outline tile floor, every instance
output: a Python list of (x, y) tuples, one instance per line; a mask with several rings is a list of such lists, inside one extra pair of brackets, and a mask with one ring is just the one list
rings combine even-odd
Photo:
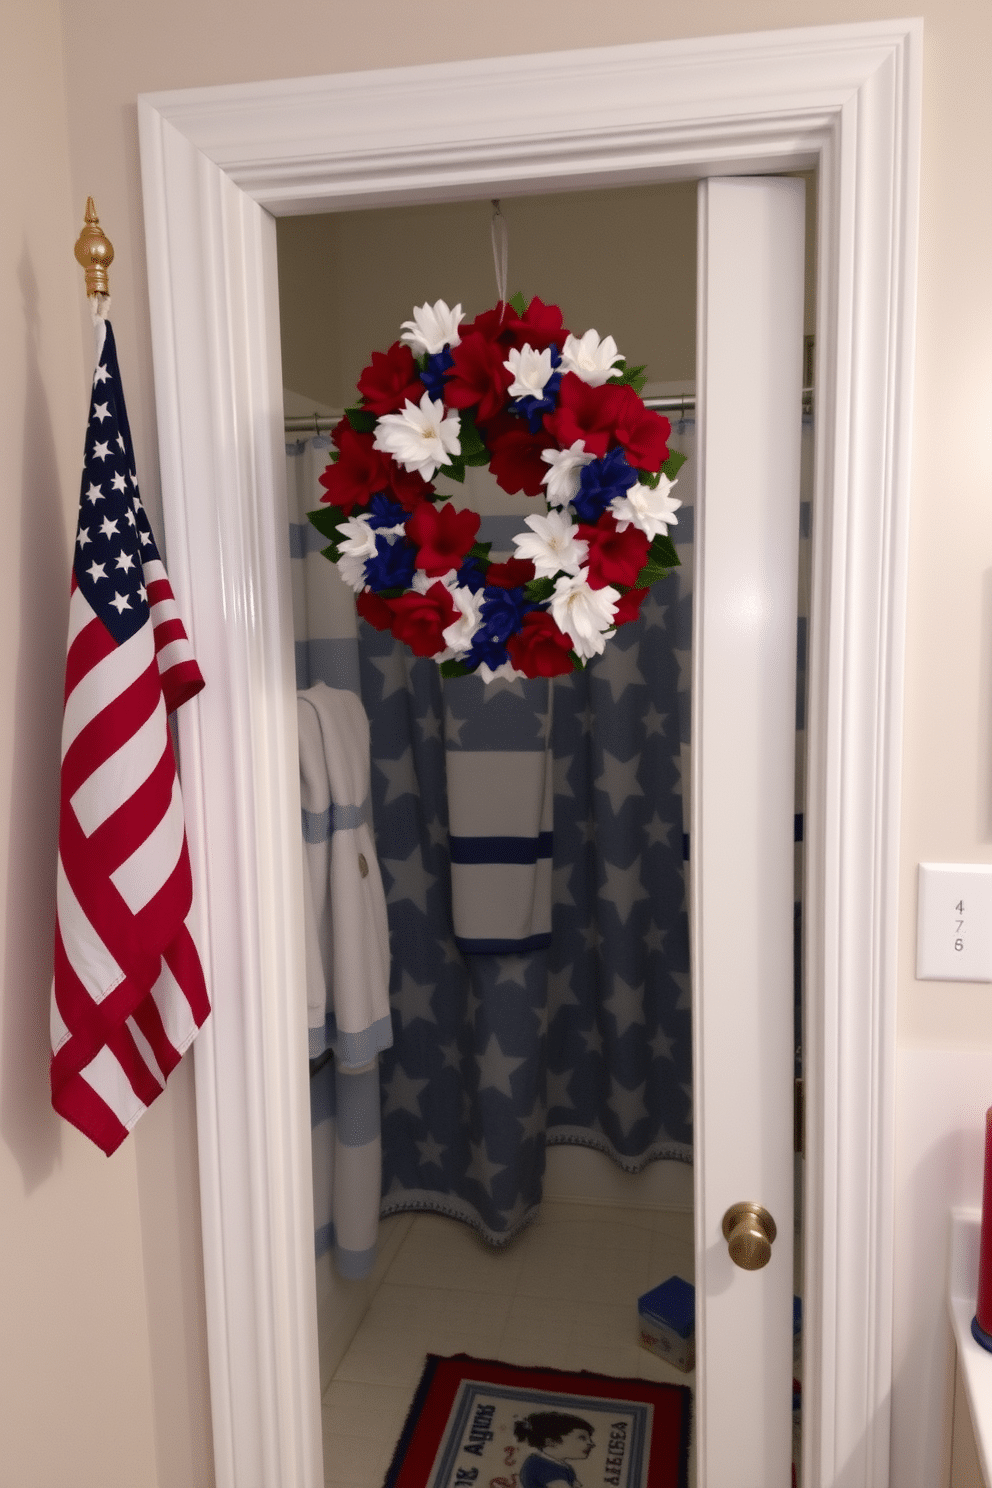
[(427, 1353), (466, 1353), (516, 1364), (587, 1370), (692, 1385), (695, 1376), (682, 1374), (638, 1345), (636, 1297), (673, 1274), (693, 1279), (692, 1214), (562, 1203), (545, 1203), (540, 1222), (526, 1230), (503, 1253), (493, 1253), (462, 1223), (428, 1215), (417, 1215), (323, 1398), (324, 1471), (327, 1488), (381, 1488)]

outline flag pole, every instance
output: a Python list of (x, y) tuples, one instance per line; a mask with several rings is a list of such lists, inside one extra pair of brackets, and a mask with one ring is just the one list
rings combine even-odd
[(109, 296), (109, 284), (108, 269), (114, 257), (113, 246), (101, 228), (92, 197), (88, 197), (84, 217), (85, 224), (75, 244), (74, 255), (77, 261), (85, 271), (86, 292), (88, 296)]

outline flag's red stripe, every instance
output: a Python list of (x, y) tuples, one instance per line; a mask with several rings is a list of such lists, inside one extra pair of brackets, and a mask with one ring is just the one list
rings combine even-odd
[(164, 749), (157, 765), (126, 801), (86, 838), (88, 863), (91, 870), (108, 877), (137, 850), (168, 811), (171, 801), (176, 772), (171, 743), (167, 735)]
[(96, 769), (121, 748), (153, 713), (161, 697), (161, 685), (156, 663), (152, 662), (126, 690), (111, 701), (81, 729), (66, 751), (62, 766), (62, 796), (63, 806)]
[(147, 1040), (165, 1077), (167, 1077), (179, 1062), (181, 1056), (172, 1043), (167, 1034), (158, 1008), (150, 992), (134, 1011), (133, 1018)]
[(119, 1147), (128, 1134), (127, 1130), (99, 1095), (78, 1075), (74, 1075), (68, 1082), (57, 1089), (53, 1087), (52, 1100), (53, 1108), (109, 1156)]
[(170, 581), (166, 578), (159, 578), (146, 583), (146, 589), (149, 605), (153, 606), (166, 601), (174, 601), (174, 595)]
[(182, 622), (178, 617), (171, 617), (153, 625), (153, 631), (156, 651), (160, 651), (164, 646), (176, 642), (182, 642), (189, 646), (188, 638)]
[(68, 699), (71, 692), (86, 673), (116, 649), (116, 642), (98, 616), (94, 616), (74, 638), (67, 655), (64, 694), (64, 704)]
[[(52, 1058), (52, 1088), (60, 1088), (85, 1067), (107, 1041), (107, 1034), (133, 1015), (153, 1048), (164, 1075), (168, 1075), (181, 1056), (168, 1039), (150, 991), (161, 971), (161, 959), (154, 969), (154, 979), (144, 985), (135, 978), (127, 978), (99, 1004), (95, 1003), (69, 963), (58, 923), (56, 927), (54, 993), (59, 1012), (71, 1035)], [(163, 956), (198, 1027), (202, 1026), (210, 1012), (209, 999), (196, 948), (187, 927), (183, 923)], [(159, 1032), (149, 1021), (157, 1020)]]
[(101, 1006), (95, 1003), (73, 968), (65, 948), (60, 926), (57, 920), (55, 931), (53, 994), (60, 1014), (71, 1035), (53, 1057), (53, 1085), (58, 1071), (60, 1083), (87, 1064), (102, 1044), (104, 1029)]
[[(73, 813), (68, 811), (63, 813), (60, 824), (59, 851), (66, 876), (81, 907), (96, 933), (125, 973), (138, 979), (143, 988), (149, 988), (155, 980), (158, 957), (174, 932), (175, 926), (156, 942), (142, 941), (143, 929), (112, 882), (101, 873), (94, 872), (89, 857), (87, 840)], [(185, 913), (177, 915), (176, 925), (185, 918)]]
[(181, 851), (175, 867), (162, 887), (134, 917), (136, 927), (142, 938), (162, 952), (176, 933), (177, 926), (183, 923), (192, 904), (192, 880), (187, 843), (184, 835)]
[(205, 683), (195, 659), (172, 665), (162, 675), (162, 689), (165, 697), (167, 711), (171, 713), (195, 696), (204, 688)]
[(107, 1048), (118, 1060), (134, 1092), (144, 1105), (149, 1106), (161, 1092), (163, 1087), (147, 1065), (137, 1046), (130, 1030), (123, 1024), (109, 1032), (106, 1041)]
[(166, 948), (164, 957), (174, 977), (182, 988), (197, 1028), (202, 1026), (210, 1012), (210, 1002), (199, 956), (190, 931), (184, 922), (171, 943)]
[(60, 1014), (71, 1035), (53, 1057), (53, 1080), (64, 1081), (87, 1065), (106, 1041), (108, 1032), (124, 1023), (132, 1014), (158, 978), (162, 960), (150, 961), (145, 977), (127, 976), (100, 1002), (96, 1002), (73, 968), (64, 945), (61, 926), (56, 923), (54, 993)]

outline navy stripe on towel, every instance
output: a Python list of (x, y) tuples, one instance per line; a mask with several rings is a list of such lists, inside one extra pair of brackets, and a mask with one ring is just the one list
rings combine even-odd
[(450, 837), (450, 858), (452, 863), (467, 865), (492, 864), (534, 864), (540, 859), (552, 858), (553, 853), (553, 832), (541, 832), (537, 837), (492, 837), (488, 836), (472, 837)]
[(520, 939), (468, 939), (454, 936), (456, 947), (464, 954), (493, 955), (523, 954), (548, 949), (551, 944), (551, 933), (547, 932)]

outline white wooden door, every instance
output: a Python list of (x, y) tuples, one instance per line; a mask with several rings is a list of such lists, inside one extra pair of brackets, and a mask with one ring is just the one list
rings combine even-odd
[[(792, 1129), (795, 686), (804, 259), (804, 185), (801, 180), (769, 177), (703, 180), (699, 189), (697, 388), (698, 468), (694, 637), (692, 799), (690, 832), (696, 1169), (697, 1365), (696, 1419), (697, 1475), (700, 1488), (786, 1488), (790, 1481), (793, 1259)], [(727, 1208), (740, 1201), (757, 1201), (778, 1225), (769, 1264), (747, 1272), (731, 1261), (721, 1224)]]

